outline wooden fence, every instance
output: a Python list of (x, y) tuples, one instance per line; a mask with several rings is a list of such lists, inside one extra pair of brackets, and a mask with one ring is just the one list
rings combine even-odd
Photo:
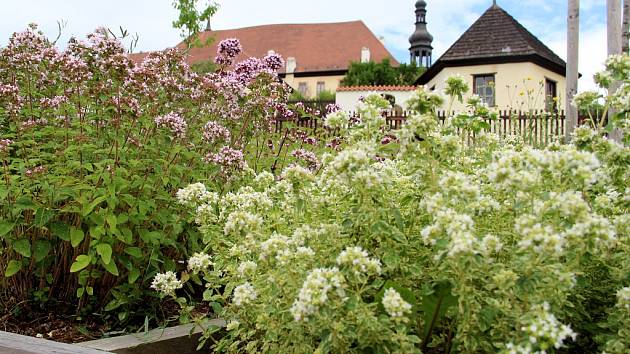
[[(565, 132), (565, 112), (551, 112), (539, 111), (527, 112), (509, 111), (499, 111), (497, 119), (487, 119), (486, 123), (491, 127), (488, 131), (502, 137), (513, 135), (521, 136), (528, 143), (535, 146), (546, 145), (564, 136)], [(288, 122), (293, 122), (295, 129), (301, 130), (310, 135), (321, 138), (330, 138), (336, 136), (335, 132), (324, 127), (322, 118), (314, 117), (308, 117), (291, 120), (276, 120), (276, 132), (282, 132)], [(403, 112), (387, 111), (382, 114), (386, 120), (386, 129), (391, 130), (400, 129), (407, 119), (413, 112)], [(439, 123), (443, 125), (446, 120), (447, 113), (439, 110), (438, 115)], [(588, 116), (579, 116), (579, 125), (587, 123)], [(358, 112), (349, 112), (351, 117), (359, 117)]]

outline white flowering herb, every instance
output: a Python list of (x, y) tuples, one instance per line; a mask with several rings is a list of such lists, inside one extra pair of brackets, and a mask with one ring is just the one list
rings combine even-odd
[(176, 290), (183, 287), (182, 281), (178, 280), (176, 275), (173, 271), (168, 271), (164, 273), (160, 273), (156, 274), (150, 287), (161, 293), (168, 296), (174, 296)]
[(398, 320), (406, 321), (406, 315), (410, 313), (412, 308), (412, 305), (406, 302), (397, 291), (393, 288), (388, 288), (385, 292), (382, 300), (382, 304), (386, 311), (393, 319)]

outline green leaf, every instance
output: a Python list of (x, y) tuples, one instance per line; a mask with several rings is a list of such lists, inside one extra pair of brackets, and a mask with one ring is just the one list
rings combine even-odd
[(5, 270), (5, 277), (10, 277), (17, 273), (21, 268), (22, 267), (22, 263), (18, 261), (14, 260), (11, 260), (8, 264)]
[(128, 276), (128, 280), (129, 284), (131, 284), (135, 283), (140, 276), (141, 274), (139, 270), (135, 268), (132, 268), (129, 272)]
[(143, 253), (141, 249), (137, 247), (127, 247), (126, 249), (125, 247), (125, 252), (135, 258), (139, 258), (137, 259), (143, 258)]
[(112, 247), (109, 244), (103, 243), (96, 245), (96, 250), (99, 255), (104, 263), (107, 265), (111, 262), (112, 251)]
[(44, 226), (55, 216), (55, 212), (44, 208), (39, 208), (41, 209), (38, 209), (35, 215), (35, 225), (39, 227), (43, 227)]
[(33, 245), (33, 257), (37, 263), (41, 261), (48, 255), (51, 250), (52, 247), (49, 241), (45, 240), (37, 240)]
[(23, 238), (25, 239), (20, 239), (14, 242), (13, 244), (13, 248), (16, 252), (24, 257), (28, 257), (27, 258), (31, 257), (31, 246), (30, 241), (31, 240)]
[(447, 311), (449, 307), (456, 306), (458, 302), (458, 298), (451, 294), (452, 286), (449, 281), (442, 281), (433, 285), (431, 293), (422, 298), (421, 308), (423, 315), (422, 315), (425, 325), (423, 329), (424, 340), (423, 343), (428, 343), (433, 331), (438, 325), (441, 319)]
[(14, 228), (15, 224), (11, 222), (7, 221), (0, 221), (0, 236), (3, 236), (7, 234)]
[(84, 206), (84, 207), (81, 212), (83, 217), (85, 217), (89, 215), (94, 209), (97, 206), (107, 199), (105, 196), (102, 196), (97, 198), (89, 204)]
[(76, 261), (71, 265), (70, 272), (73, 273), (77, 272), (85, 268), (89, 265), (92, 260), (92, 257), (88, 255), (79, 255), (76, 259)]
[(108, 263), (107, 264), (102, 261), (100, 262), (102, 263), (104, 268), (110, 273), (115, 276), (119, 276), (119, 272), (115, 261), (111, 261)]
[(65, 241), (70, 241), (70, 229), (67, 224), (60, 222), (53, 222), (50, 226), (50, 230), (52, 234)]
[(111, 230), (116, 230), (117, 226), (117, 219), (115, 215), (111, 214), (106, 217), (106, 220)]
[(72, 247), (76, 248), (84, 239), (85, 236), (83, 231), (74, 227), (71, 227), (70, 232), (70, 238)]

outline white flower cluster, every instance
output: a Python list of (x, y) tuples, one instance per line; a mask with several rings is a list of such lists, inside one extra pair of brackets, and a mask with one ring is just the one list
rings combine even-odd
[(388, 288), (385, 292), (382, 301), (382, 303), (387, 313), (393, 318), (397, 320), (406, 320), (405, 315), (411, 313), (412, 305), (406, 302), (396, 290), (392, 288)]
[(327, 128), (332, 129), (343, 129), (347, 128), (350, 120), (348, 114), (344, 111), (339, 110), (328, 114), (325, 119), (324, 124)]
[(257, 296), (257, 293), (252, 285), (248, 281), (246, 283), (239, 285), (234, 288), (233, 297), (233, 304), (239, 307), (245, 305), (249, 304), (256, 300)]
[(314, 180), (314, 176), (312, 172), (308, 169), (300, 165), (294, 164), (284, 169), (281, 175), (282, 179), (288, 180), (294, 185), (304, 184), (304, 182), (309, 182)]
[(257, 263), (256, 263), (252, 261), (245, 261), (241, 263), (240, 263), (237, 270), (239, 275), (242, 277), (246, 277), (249, 276), (255, 272), (257, 268)]
[(186, 206), (195, 208), (201, 204), (212, 204), (217, 202), (218, 198), (218, 194), (216, 193), (207, 191), (205, 185), (201, 183), (190, 184), (190, 185), (183, 189), (178, 190), (176, 194), (177, 199), (180, 204)]
[(264, 190), (268, 188), (273, 184), (275, 180), (275, 176), (271, 173), (267, 171), (263, 171), (256, 175), (256, 176), (253, 181), (255, 186), (257, 186), (259, 190)]
[(225, 220), (232, 212), (237, 211), (247, 212), (255, 214), (258, 213), (263, 213), (272, 208), (273, 202), (266, 192), (259, 192), (248, 186), (240, 188), (237, 193), (227, 193), (219, 202), (219, 220)]
[(311, 257), (316, 253), (309, 247), (304, 247), (302, 239), (291, 238), (275, 233), (268, 239), (260, 244), (260, 250), (259, 259), (262, 260), (273, 258), (281, 265), (287, 265), (293, 258), (302, 258)]
[(617, 292), (618, 303), (617, 304), (620, 308), (624, 308), (630, 312), (630, 287), (624, 287)]
[(434, 246), (439, 238), (446, 235), (450, 239), (448, 255), (452, 257), (464, 253), (479, 253), (484, 251), (480, 249), (481, 245), (473, 234), (474, 228), (474, 223), (471, 217), (466, 214), (458, 214), (455, 210), (448, 208), (437, 210), (434, 219), (434, 223), (426, 227), (421, 231), (421, 235), (425, 244)]
[(176, 275), (173, 271), (168, 271), (164, 273), (160, 273), (156, 274), (152, 282), (151, 288), (166, 295), (175, 296), (175, 290), (182, 288), (183, 286), (182, 281), (178, 280)]
[(339, 266), (346, 266), (352, 269), (353, 272), (357, 275), (365, 274), (370, 275), (377, 275), (381, 273), (381, 262), (375, 258), (370, 258), (368, 252), (357, 246), (358, 247), (348, 247), (338, 255), (336, 261)]
[(517, 234), (519, 234), (521, 239), (518, 244), (521, 249), (532, 249), (537, 253), (545, 253), (552, 255), (560, 256), (565, 248), (566, 241), (562, 235), (554, 230), (551, 226), (540, 223), (536, 217), (532, 215), (524, 215), (515, 220), (515, 230)]
[(240, 211), (236, 211), (228, 215), (226, 222), (224, 226), (224, 231), (225, 235), (233, 235), (237, 236), (258, 230), (262, 227), (263, 223), (263, 219), (256, 215), (246, 212)]
[(355, 147), (346, 149), (337, 154), (330, 164), (330, 169), (336, 174), (347, 181), (351, 181), (354, 174), (359, 171), (367, 168), (372, 164), (374, 155), (372, 147), (363, 144)]
[[(548, 311), (551, 309), (547, 302), (533, 310), (539, 314), (527, 325), (520, 329), (528, 335), (528, 343), (517, 346), (510, 342), (506, 348), (508, 353), (545, 353), (545, 350), (552, 347), (558, 349), (564, 346), (564, 342), (571, 337), (574, 341), (577, 335), (568, 325), (561, 324), (554, 315)], [(535, 351), (536, 347), (541, 348), (541, 351)]]
[(188, 263), (188, 269), (192, 271), (195, 274), (206, 271), (213, 264), (211, 261), (211, 256), (207, 254), (203, 253), (196, 253), (191, 257), (189, 258)]
[(216, 215), (214, 206), (210, 204), (202, 204), (197, 207), (195, 215), (195, 223), (200, 226), (209, 225), (214, 223), (219, 219)]
[(294, 317), (295, 321), (302, 321), (319, 310), (321, 306), (325, 305), (329, 300), (329, 293), (334, 290), (338, 297), (344, 301), (345, 293), (344, 289), (345, 285), (345, 279), (337, 267), (331, 268), (318, 268), (310, 271), (299, 293), (298, 297), (293, 304), (290, 311)]

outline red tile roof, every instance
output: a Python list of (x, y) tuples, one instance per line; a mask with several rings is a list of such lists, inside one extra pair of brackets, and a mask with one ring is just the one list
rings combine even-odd
[(370, 91), (368, 92), (375, 91), (413, 91), (417, 89), (417, 86), (353, 86), (349, 87), (339, 87), (336, 92), (353, 91)]
[[(216, 55), (216, 45), (222, 40), (228, 38), (238, 38), (241, 42), (244, 51), (238, 59), (241, 60), (250, 57), (263, 57), (271, 50), (281, 55), (285, 60), (289, 57), (295, 57), (297, 65), (295, 72), (299, 73), (347, 70), (350, 61), (360, 61), (362, 48), (366, 47), (370, 50), (371, 60), (378, 62), (388, 57), (393, 65), (399, 64), (381, 42), (361, 20), (351, 22), (308, 24), (279, 24), (258, 26), (227, 30), (205, 31), (200, 34), (200, 38), (203, 43), (209, 38), (213, 38), (213, 44), (208, 47), (191, 49), (188, 62), (191, 64), (214, 59)], [(134, 61), (142, 61), (149, 53), (140, 53), (130, 55)], [(183, 49), (183, 44), (179, 43), (178, 47)], [(284, 74), (285, 67), (279, 71)]]

